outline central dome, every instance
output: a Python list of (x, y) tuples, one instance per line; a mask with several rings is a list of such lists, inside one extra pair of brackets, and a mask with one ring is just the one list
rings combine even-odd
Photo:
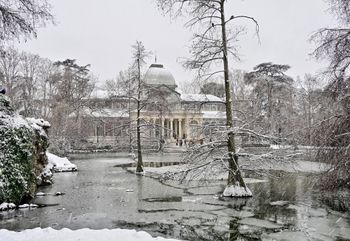
[(152, 64), (147, 71), (144, 77), (144, 80), (147, 85), (165, 85), (167, 86), (175, 89), (177, 86), (174, 78), (172, 74), (167, 70), (166, 70), (162, 64)]

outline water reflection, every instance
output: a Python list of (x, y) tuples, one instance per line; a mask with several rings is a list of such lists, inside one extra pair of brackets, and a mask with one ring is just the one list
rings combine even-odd
[(241, 236), (239, 232), (239, 228), (240, 224), (236, 221), (238, 220), (231, 220), (229, 226), (229, 239), (227, 240), (231, 241), (235, 241), (239, 240), (240, 237), (240, 240), (244, 240), (245, 239), (241, 239), (240, 236)]
[[(246, 177), (264, 179), (265, 182), (249, 183), (249, 187), (254, 193), (254, 198), (226, 198), (219, 196), (225, 186), (225, 181), (208, 181), (208, 186), (196, 187), (186, 187), (169, 183), (165, 185), (154, 179), (132, 174), (124, 170), (120, 163), (124, 163), (125, 159), (107, 158), (102, 159), (79, 159), (74, 161), (79, 167), (79, 172), (74, 174), (64, 173), (56, 175), (55, 185), (51, 187), (45, 187), (39, 191), (50, 193), (58, 191), (65, 192), (64, 196), (51, 196), (41, 197), (34, 200), (43, 204), (60, 204), (56, 206), (51, 206), (34, 210), (18, 210), (4, 213), (0, 213), (0, 228), (16, 230), (39, 227), (69, 228), (73, 229), (84, 228), (127, 228), (147, 231), (154, 235), (195, 241), (218, 240), (241, 240), (245, 241), (260, 240), (294, 240), (289, 237), (307, 238), (304, 240), (344, 240), (350, 236), (350, 225), (349, 218), (343, 213), (339, 214), (328, 211), (322, 203), (318, 193), (313, 192), (314, 176), (299, 175), (270, 171), (267, 176), (260, 176), (255, 173), (246, 172)], [(171, 165), (178, 162), (163, 162), (156, 160), (150, 165), (157, 166)]]
[(267, 183), (261, 183), (253, 185), (252, 190), (253, 188), (254, 198), (249, 206), (253, 206), (254, 210), (255, 217), (259, 219), (266, 219), (271, 220), (276, 223), (289, 223), (293, 222), (296, 215), (295, 210), (286, 208), (285, 205), (271, 205), (271, 203), (278, 201), (286, 201), (291, 204), (295, 203), (298, 196), (297, 193), (297, 186), (304, 184), (296, 182), (298, 178), (302, 179), (303, 177), (298, 176), (294, 175), (286, 175), (286, 176), (282, 178), (274, 178), (270, 177)]
[[(222, 212), (231, 213), (236, 217), (226, 221), (226, 231), (224, 224), (219, 227), (213, 225), (207, 228), (200, 225), (196, 227), (190, 226), (185, 226), (186, 231), (183, 232), (183, 238), (190, 240), (240, 240), (244, 241), (261, 240), (335, 240), (339, 241), (350, 240), (345, 237), (350, 237), (350, 223), (348, 215), (341, 215), (330, 213), (320, 201), (318, 193), (315, 193), (313, 187), (315, 177), (283, 173), (279, 173), (280, 178), (272, 177), (267, 177), (268, 181), (264, 183), (249, 184), (255, 196), (250, 199), (230, 199), (222, 197), (217, 198), (221, 203), (227, 207)], [(252, 212), (252, 215), (247, 217), (242, 212)], [(233, 209), (240, 212), (236, 213), (232, 212)]]

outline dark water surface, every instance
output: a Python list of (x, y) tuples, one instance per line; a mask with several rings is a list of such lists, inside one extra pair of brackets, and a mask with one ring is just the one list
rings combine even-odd
[[(350, 221), (348, 213), (336, 211), (322, 204), (319, 193), (312, 191), (313, 177), (309, 175), (285, 174), (271, 171), (271, 177), (259, 177), (254, 174), (246, 173), (249, 177), (262, 179), (263, 182), (250, 182), (249, 186), (255, 197), (248, 199), (232, 199), (219, 197), (225, 186), (223, 181), (210, 181), (206, 186), (186, 188), (179, 185), (170, 186), (162, 184), (155, 179), (147, 177), (137, 176), (126, 171), (125, 167), (130, 166), (133, 161), (126, 157), (97, 157), (86, 156), (71, 161), (78, 166), (79, 171), (74, 173), (55, 173), (55, 185), (42, 188), (38, 191), (51, 194), (62, 191), (66, 195), (59, 196), (49, 195), (36, 198), (31, 202), (45, 206), (34, 209), (15, 210), (10, 212), (0, 212), (0, 228), (18, 231), (38, 227), (52, 227), (56, 229), (67, 228), (73, 229), (88, 228), (96, 229), (109, 228), (126, 228), (144, 230), (156, 235), (187, 240), (319, 240), (350, 240)], [(153, 163), (144, 166), (157, 167), (166, 166), (170, 163), (177, 164), (179, 156), (163, 156), (150, 156), (145, 158)], [(156, 164), (161, 161), (168, 163)]]

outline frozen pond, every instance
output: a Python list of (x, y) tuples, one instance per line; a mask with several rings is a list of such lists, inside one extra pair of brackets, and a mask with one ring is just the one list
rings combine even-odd
[[(55, 185), (42, 188), (38, 191), (51, 194), (58, 192), (66, 193), (61, 196), (50, 195), (35, 198), (32, 202), (43, 206), (32, 210), (26, 209), (0, 213), (0, 227), (11, 230), (20, 230), (38, 227), (51, 227), (58, 229), (66, 227), (71, 229), (90, 228), (94, 229), (111, 228), (126, 228), (142, 230), (158, 236), (171, 237), (186, 240), (308, 240), (350, 240), (350, 219), (348, 213), (335, 211), (321, 203), (319, 193), (311, 190), (313, 183), (313, 175), (285, 174), (278, 172), (270, 171), (271, 177), (262, 177), (247, 173), (250, 178), (259, 178), (261, 182), (251, 181), (248, 185), (255, 195), (251, 199), (222, 199), (219, 194), (223, 191), (225, 182), (221, 181), (212, 181), (201, 187), (187, 187), (179, 185), (164, 185), (154, 178), (136, 176), (125, 169), (132, 162), (126, 157), (108, 157), (88, 156), (71, 160), (80, 170), (75, 173), (55, 173)], [(150, 156), (143, 158), (153, 162), (144, 166), (154, 168), (163, 166), (168, 164), (157, 164), (157, 162), (164, 161), (175, 164), (179, 161), (179, 157), (174, 155)]]

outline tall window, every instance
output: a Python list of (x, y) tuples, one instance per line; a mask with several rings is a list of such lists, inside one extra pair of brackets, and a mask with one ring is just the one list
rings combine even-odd
[(96, 131), (95, 135), (98, 136), (104, 136), (104, 124), (97, 124), (96, 127)]

